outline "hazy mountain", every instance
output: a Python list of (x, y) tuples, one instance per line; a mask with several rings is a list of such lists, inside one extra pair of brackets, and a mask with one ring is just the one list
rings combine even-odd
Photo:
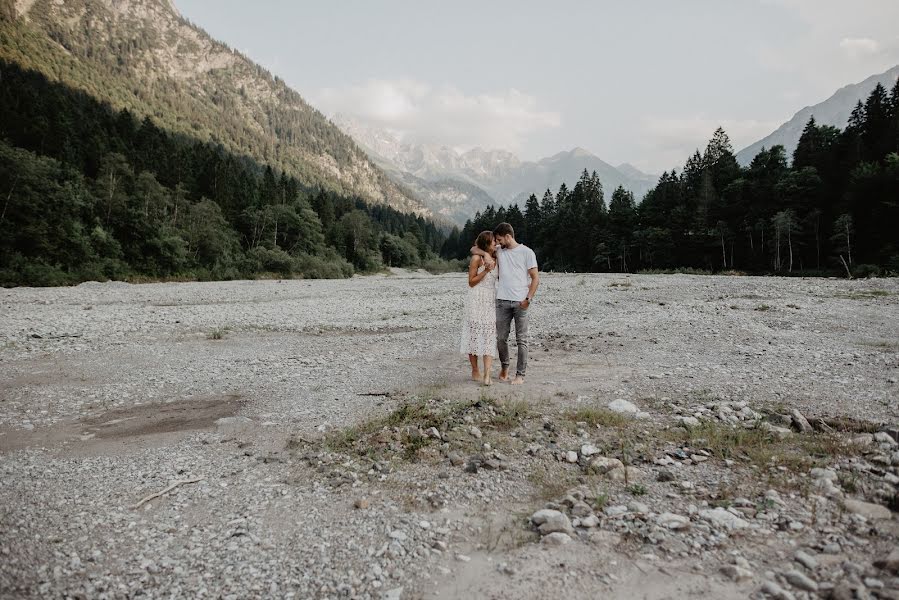
[(522, 203), (532, 192), (541, 198), (546, 188), (556, 192), (562, 183), (573, 186), (584, 170), (598, 173), (608, 197), (619, 184), (633, 192), (638, 200), (655, 185), (658, 177), (646, 174), (626, 163), (616, 168), (580, 147), (534, 162), (524, 162), (509, 151), (474, 149), (462, 153), (446, 146), (408, 142), (389, 130), (372, 126), (352, 116), (338, 114), (332, 120), (364, 148), (376, 163), (387, 171), (394, 180), (414, 191), (433, 212), (445, 215), (461, 224), (469, 217), (489, 204)]
[(771, 134), (738, 152), (736, 158), (741, 165), (748, 165), (762, 147), (769, 148), (774, 145), (784, 145), (788, 158), (792, 156), (802, 132), (810, 117), (813, 115), (818, 125), (829, 125), (844, 129), (851, 113), (858, 101), (864, 102), (879, 82), (889, 91), (899, 76), (899, 64), (883, 73), (869, 77), (861, 82), (843, 87), (826, 100), (813, 106), (803, 108)]
[(383, 203), (401, 210), (425, 214), (429, 211), (409, 192), (401, 188), (372, 163), (364, 151), (291, 88), (240, 53), (215, 40), (180, 15), (169, 0), (0, 0), (4, 22), (0, 57), (35, 70), (121, 109), (127, 109), (140, 118), (150, 116), (160, 127), (204, 141), (219, 143), (230, 151), (276, 166), (308, 185), (321, 186), (345, 194), (355, 194), (373, 203)]

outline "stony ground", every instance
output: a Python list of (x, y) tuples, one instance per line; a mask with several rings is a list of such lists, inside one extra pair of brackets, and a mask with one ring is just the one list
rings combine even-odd
[(468, 380), (466, 360), (455, 353), (464, 278), (403, 274), (338, 281), (270, 281), (131, 285), (114, 283), (0, 292), (0, 597), (340, 598), (632, 598), (899, 598), (899, 281), (672, 276), (546, 275), (531, 313), (532, 357), (525, 387), (480, 387)]

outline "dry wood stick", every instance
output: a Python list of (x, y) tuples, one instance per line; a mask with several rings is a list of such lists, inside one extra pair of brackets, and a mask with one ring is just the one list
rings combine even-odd
[(148, 496), (144, 498), (136, 504), (131, 506), (130, 509), (135, 509), (139, 508), (144, 504), (154, 499), (163, 495), (179, 486), (198, 482), (205, 478), (202, 477), (192, 479), (176, 481), (171, 484), (164, 489)]

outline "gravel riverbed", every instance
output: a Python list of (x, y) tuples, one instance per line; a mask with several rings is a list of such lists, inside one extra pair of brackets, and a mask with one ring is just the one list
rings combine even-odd
[[(457, 353), (465, 276), (401, 272), (339, 281), (253, 281), (149, 284), (89, 283), (70, 288), (0, 289), (0, 597), (352, 598), (502, 598), (683, 597), (899, 597), (899, 495), (899, 281), (654, 275), (545, 275), (531, 313), (531, 360), (525, 386), (480, 387), (468, 379), (467, 360)], [(779, 447), (763, 457), (745, 436), (763, 436)]]

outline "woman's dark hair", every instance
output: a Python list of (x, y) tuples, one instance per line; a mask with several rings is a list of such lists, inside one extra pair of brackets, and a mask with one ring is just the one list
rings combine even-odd
[(489, 231), (482, 231), (476, 239), (475, 244), (478, 248), (486, 252), (490, 245), (493, 240), (493, 232)]

